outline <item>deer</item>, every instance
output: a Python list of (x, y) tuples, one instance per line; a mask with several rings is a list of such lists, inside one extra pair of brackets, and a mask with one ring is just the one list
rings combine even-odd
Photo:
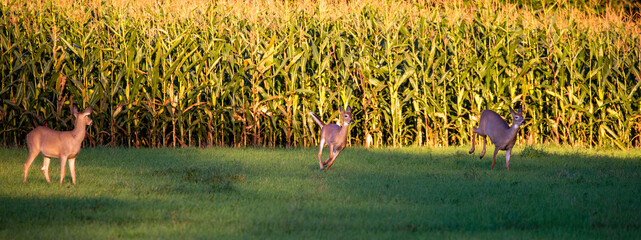
[[(321, 120), (319, 116), (312, 112), (309, 112), (315, 122), (321, 127), (320, 138), (320, 147), (318, 155), (318, 159), (320, 167), (320, 170), (329, 170), (340, 153), (346, 146), (347, 142), (347, 138), (349, 131), (349, 125), (354, 123), (352, 116), (352, 110), (348, 105), (346, 110), (340, 109), (340, 114), (342, 122), (341, 125), (333, 124), (326, 124)], [(330, 155), (326, 161), (322, 161), (321, 155), (325, 144), (329, 145)]]
[(475, 135), (481, 136), (483, 140), (483, 149), (480, 156), (481, 160), (483, 158), (486, 152), (486, 136), (489, 136), (490, 140), (495, 146), (493, 160), (491, 167), (492, 171), (496, 161), (496, 157), (499, 150), (506, 150), (506, 165), (508, 172), (510, 169), (510, 157), (512, 149), (516, 142), (516, 137), (520, 126), (524, 125), (525, 121), (522, 114), (522, 107), (520, 107), (517, 114), (510, 106), (509, 108), (512, 118), (512, 126), (508, 126), (507, 122), (497, 113), (491, 110), (483, 110), (479, 122), (479, 128), (473, 128), (472, 141), (472, 147), (469, 153), (472, 154), (475, 150)]
[(24, 166), (24, 182), (27, 182), (28, 169), (38, 155), (42, 153), (44, 160), (43, 166), (41, 169), (47, 182), (51, 183), (48, 172), (49, 165), (51, 158), (59, 158), (61, 162), (60, 179), (60, 184), (62, 184), (65, 176), (65, 166), (68, 161), (73, 184), (76, 185), (75, 165), (75, 161), (80, 151), (82, 143), (86, 134), (86, 127), (92, 124), (92, 120), (89, 116), (92, 111), (92, 107), (87, 108), (84, 112), (79, 113), (77, 108), (73, 106), (73, 114), (76, 118), (75, 123), (75, 128), (71, 131), (57, 131), (44, 126), (37, 127), (27, 134), (26, 141), (29, 152), (27, 160)]

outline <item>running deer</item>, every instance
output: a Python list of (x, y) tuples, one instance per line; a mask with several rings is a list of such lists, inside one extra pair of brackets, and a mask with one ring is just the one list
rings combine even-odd
[(26, 135), (27, 144), (29, 152), (28, 158), (24, 166), (24, 183), (27, 179), (28, 169), (40, 152), (42, 152), (44, 160), (43, 166), (41, 169), (47, 182), (51, 183), (48, 172), (50, 158), (59, 158), (61, 162), (60, 185), (63, 182), (65, 174), (65, 166), (68, 159), (73, 184), (76, 184), (75, 167), (75, 160), (79, 152), (86, 133), (86, 126), (91, 125), (93, 120), (89, 117), (93, 107), (88, 108), (80, 114), (74, 105), (73, 113), (76, 118), (74, 131), (57, 131), (47, 127), (39, 126)]
[(500, 115), (493, 111), (487, 110), (482, 111), (479, 123), (479, 127), (473, 129), (472, 143), (472, 147), (469, 153), (472, 154), (475, 149), (475, 134), (481, 136), (483, 140), (483, 149), (481, 153), (480, 158), (484, 157), (486, 150), (486, 136), (489, 136), (490, 140), (495, 146), (493, 160), (491, 168), (492, 170), (496, 161), (496, 156), (499, 150), (506, 150), (506, 166), (509, 171), (510, 167), (510, 157), (513, 146), (515, 145), (517, 133), (521, 125), (526, 124), (522, 114), (522, 107), (520, 107), (517, 114), (510, 106), (509, 108), (514, 122), (510, 128)]
[[(340, 153), (345, 147), (347, 143), (347, 137), (349, 130), (349, 125), (353, 123), (352, 114), (352, 109), (348, 106), (344, 112), (341, 108), (340, 113), (342, 121), (342, 125), (332, 124), (326, 124), (321, 120), (319, 116), (312, 112), (309, 113), (317, 124), (321, 127), (320, 150), (319, 148), (318, 158), (321, 171), (325, 169), (325, 170), (330, 169), (336, 159)], [(328, 159), (324, 163), (321, 159), (322, 151), (325, 144), (329, 145), (330, 151), (330, 155)], [(326, 169), (323, 165), (327, 165)]]

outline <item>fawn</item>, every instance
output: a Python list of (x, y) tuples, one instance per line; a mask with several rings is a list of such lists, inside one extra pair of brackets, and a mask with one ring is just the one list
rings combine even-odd
[(473, 129), (472, 143), (472, 147), (469, 153), (472, 154), (475, 149), (475, 134), (481, 136), (483, 140), (483, 149), (481, 153), (480, 158), (484, 157), (486, 150), (486, 136), (489, 136), (490, 140), (495, 146), (493, 160), (491, 167), (492, 170), (496, 161), (496, 156), (499, 150), (506, 150), (506, 166), (509, 171), (510, 167), (510, 159), (511, 151), (516, 142), (516, 138), (519, 127), (525, 123), (522, 113), (522, 107), (520, 107), (517, 114), (511, 107), (509, 107), (513, 120), (511, 128), (500, 115), (493, 111), (487, 110), (482, 111), (479, 123), (479, 127)]
[(42, 152), (44, 160), (43, 166), (41, 169), (45, 177), (47, 182), (51, 182), (49, 177), (48, 170), (50, 158), (59, 158), (61, 162), (60, 183), (61, 185), (64, 178), (66, 161), (69, 160), (69, 166), (73, 184), (76, 184), (75, 167), (75, 160), (80, 151), (82, 142), (86, 134), (86, 126), (91, 125), (93, 120), (89, 117), (93, 107), (88, 108), (80, 114), (74, 105), (73, 113), (76, 118), (74, 131), (57, 131), (47, 127), (41, 126), (37, 127), (27, 134), (27, 144), (29, 152), (28, 158), (24, 166), (24, 183), (27, 179), (28, 169), (40, 152)]
[[(319, 150), (318, 157), (320, 168), (321, 170), (325, 170), (330, 169), (336, 159), (340, 153), (345, 147), (347, 143), (347, 137), (349, 130), (349, 125), (353, 123), (352, 114), (352, 109), (348, 106), (344, 112), (341, 108), (340, 113), (342, 121), (342, 125), (332, 124), (326, 124), (321, 121), (319, 116), (312, 112), (309, 113), (317, 124), (321, 127), (320, 149)], [(330, 155), (327, 161), (322, 162), (321, 157), (323, 148), (326, 143), (330, 149)], [(323, 165), (327, 165), (326, 169)]]

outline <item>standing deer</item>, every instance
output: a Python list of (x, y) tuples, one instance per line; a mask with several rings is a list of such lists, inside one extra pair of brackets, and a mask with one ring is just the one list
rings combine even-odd
[[(345, 147), (347, 143), (347, 137), (349, 130), (349, 125), (353, 123), (352, 114), (352, 109), (348, 106), (344, 112), (341, 108), (340, 113), (342, 121), (342, 125), (332, 124), (326, 124), (321, 121), (319, 116), (312, 112), (309, 113), (317, 124), (321, 127), (320, 150), (319, 148), (318, 158), (321, 171), (325, 169), (325, 170), (330, 169), (336, 159), (340, 153)], [(326, 143), (330, 149), (330, 155), (327, 161), (322, 162), (321, 157), (323, 148)], [(326, 169), (323, 165), (327, 165)]]
[(47, 127), (39, 126), (26, 135), (27, 144), (29, 152), (28, 158), (24, 166), (24, 183), (27, 179), (28, 169), (40, 152), (42, 152), (44, 160), (43, 166), (41, 169), (45, 177), (47, 182), (51, 183), (48, 172), (50, 158), (59, 158), (61, 162), (60, 185), (63, 182), (65, 174), (65, 166), (68, 159), (73, 184), (76, 184), (75, 167), (75, 160), (80, 151), (82, 142), (86, 134), (86, 126), (91, 125), (93, 120), (89, 117), (93, 107), (87, 108), (84, 112), (78, 113), (77, 107), (73, 106), (73, 113), (76, 118), (74, 131), (57, 131)]
[(493, 160), (491, 168), (492, 170), (496, 161), (496, 156), (499, 150), (506, 150), (506, 166), (509, 171), (510, 167), (510, 159), (511, 151), (516, 142), (516, 138), (519, 127), (525, 123), (522, 113), (522, 107), (519, 108), (519, 112), (515, 113), (511, 107), (509, 107), (513, 120), (511, 128), (500, 115), (493, 111), (487, 110), (482, 111), (479, 123), (479, 128), (473, 128), (472, 147), (469, 153), (472, 154), (475, 149), (475, 134), (480, 135), (483, 140), (483, 150), (480, 156), (481, 159), (485, 155), (486, 149), (486, 136), (489, 136), (490, 140), (495, 146)]

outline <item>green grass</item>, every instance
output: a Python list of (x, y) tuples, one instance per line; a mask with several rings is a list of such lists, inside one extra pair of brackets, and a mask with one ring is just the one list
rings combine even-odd
[(29, 182), (22, 184), (22, 166), (27, 154), (26, 149), (0, 149), (0, 239), (29, 239), (200, 238), (219, 239), (235, 237), (264, 239), (303, 238), (358, 239), (383, 238), (556, 238), (635, 238), (641, 235), (641, 151), (588, 150), (567, 148), (516, 147), (512, 159), (510, 172), (505, 169), (504, 153), (500, 153), (494, 170), (490, 171), (492, 145), (484, 159), (478, 159), (479, 149), (472, 155), (467, 154), (469, 147), (372, 149), (354, 147), (345, 149), (330, 172), (319, 171), (315, 156), (317, 149), (236, 149), (222, 148), (200, 149), (123, 149), (99, 148), (83, 150), (77, 160), (78, 185), (73, 186), (68, 172), (63, 184), (59, 186), (59, 162), (53, 159), (50, 169), (52, 184), (47, 184), (39, 170), (43, 157), (38, 157), (30, 169)]

